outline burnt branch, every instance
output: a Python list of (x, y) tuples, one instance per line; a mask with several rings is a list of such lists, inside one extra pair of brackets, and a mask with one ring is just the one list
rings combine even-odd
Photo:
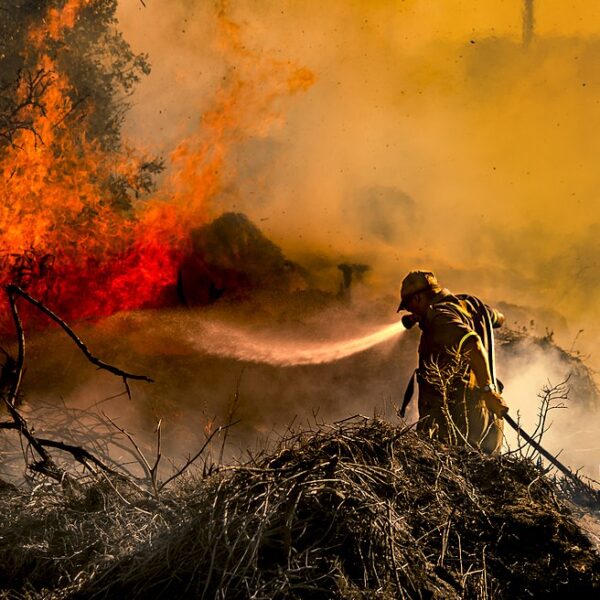
[(131, 434), (126, 430), (115, 423), (114, 420), (104, 413), (102, 413), (105, 419), (116, 429), (128, 439), (135, 451), (136, 458), (145, 472), (153, 490), (153, 495), (158, 502), (159, 498), (159, 490), (157, 477), (158, 469), (161, 457), (161, 440), (162, 436), (161, 429), (161, 420), (158, 421), (156, 430), (157, 438), (157, 443), (156, 460), (153, 466), (150, 465), (145, 455)]
[(61, 483), (67, 481), (73, 483), (71, 477), (57, 465), (47, 449), (54, 448), (68, 453), (89, 471), (96, 475), (96, 469), (125, 481), (140, 491), (145, 491), (128, 477), (108, 466), (104, 462), (82, 447), (36, 436), (26, 420), (16, 408), (16, 403), (19, 396), (23, 376), (25, 357), (25, 338), (23, 326), (17, 305), (17, 298), (22, 297), (60, 325), (82, 351), (88, 360), (100, 368), (122, 377), (130, 395), (127, 379), (134, 379), (152, 381), (149, 377), (129, 373), (105, 363), (94, 357), (69, 326), (42, 303), (33, 298), (17, 286), (12, 285), (5, 286), (15, 327), (18, 347), (16, 359), (10, 359), (11, 376), (8, 385), (8, 392), (0, 395), (13, 421), (0, 423), (0, 429), (16, 429), (26, 441), (30, 449), (40, 457), (28, 465), (32, 471), (41, 473)]
[(35, 470), (41, 472), (58, 481), (62, 481), (65, 474), (54, 462), (51, 456), (30, 429), (26, 421), (15, 406), (22, 382), (25, 350), (25, 342), (23, 326), (19, 315), (14, 296), (9, 293), (9, 302), (16, 330), (18, 345), (18, 352), (14, 367), (14, 376), (10, 385), (10, 389), (7, 395), (2, 394), (2, 399), (14, 423), (14, 427), (27, 441), (29, 445), (39, 456), (41, 460), (36, 465)]
[[(547, 424), (549, 413), (553, 410), (566, 408), (565, 402), (568, 401), (569, 390), (568, 383), (571, 376), (570, 373), (565, 380), (553, 386), (549, 381), (542, 389), (538, 396), (539, 400), (538, 413), (538, 420), (534, 431), (530, 436), (540, 445), (543, 437), (552, 424)], [(532, 446), (530, 452), (526, 457), (534, 460), (538, 451)]]
[[(44, 143), (34, 126), (35, 114), (46, 116), (46, 110), (42, 98), (53, 80), (52, 73), (42, 69), (34, 72), (19, 72), (15, 80), (0, 89), (0, 138), (12, 146), (17, 146), (15, 140), (18, 134), (23, 131), (29, 131), (35, 138), (37, 142)], [(15, 102), (14, 97), (20, 98)]]
[(469, 428), (468, 417), (468, 410), (463, 394), (460, 402), (462, 406), (463, 414), (460, 424), (456, 422), (451, 410), (451, 400), (453, 393), (461, 384), (469, 367), (459, 352), (449, 351), (447, 360), (433, 360), (424, 366), (423, 376), (427, 383), (434, 387), (441, 397), (441, 406), (448, 433), (450, 444), (462, 443), (468, 445)]
[(73, 114), (89, 99), (89, 95), (86, 95), (74, 102), (70, 108), (65, 112), (61, 118), (52, 125), (53, 130), (60, 125), (69, 117)]
[[(226, 424), (229, 426), (233, 421), (236, 410), (238, 406), (240, 395), (240, 387), (244, 369), (242, 369), (237, 380), (236, 387), (233, 399), (229, 410), (227, 419)], [(223, 458), (228, 435), (229, 431), (229, 428), (225, 428), (219, 456), (219, 464), (223, 464)]]
[[(36, 438), (40, 445), (46, 448), (53, 448), (61, 450), (70, 454), (78, 462), (92, 472), (95, 472), (90, 467), (91, 464), (109, 474), (119, 478), (124, 478), (123, 474), (111, 468), (87, 450), (79, 446), (44, 438)], [(125, 479), (130, 483), (129, 478)]]
[(159, 492), (171, 482), (179, 477), (197, 460), (198, 460), (215, 437), (223, 431), (227, 431), (231, 427), (239, 423), (241, 421), (238, 420), (219, 427), (209, 435), (202, 446), (193, 456), (189, 457), (182, 467), (157, 487)]
[(105, 370), (115, 375), (122, 377), (126, 386), (129, 398), (131, 395), (128, 384), (128, 380), (138, 380), (152, 383), (155, 381), (148, 376), (129, 373), (102, 361), (94, 356), (87, 347), (67, 324), (52, 311), (41, 302), (35, 299), (20, 288), (13, 284), (9, 284), (6, 289), (8, 295), (12, 306), (14, 306), (14, 297), (17, 295), (21, 297), (37, 308), (60, 326), (73, 341), (89, 361), (100, 369)]

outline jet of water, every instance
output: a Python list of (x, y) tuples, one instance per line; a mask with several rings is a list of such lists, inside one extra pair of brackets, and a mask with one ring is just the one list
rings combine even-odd
[(339, 341), (323, 343), (283, 340), (272, 337), (263, 337), (215, 323), (208, 325), (205, 335), (194, 337), (193, 344), (197, 349), (206, 353), (248, 362), (263, 363), (279, 366), (291, 366), (330, 363), (366, 350), (400, 335), (405, 329), (401, 322), (377, 328), (374, 332), (363, 336)]

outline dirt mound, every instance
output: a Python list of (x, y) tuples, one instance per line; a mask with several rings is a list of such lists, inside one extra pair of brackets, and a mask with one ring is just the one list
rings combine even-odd
[[(445, 447), (424, 439), (409, 428), (395, 428), (383, 422), (360, 420), (290, 436), (273, 452), (247, 464), (226, 468), (208, 478), (189, 481), (154, 507), (131, 500), (127, 507), (106, 489), (88, 494), (88, 500), (35, 508), (35, 497), (2, 501), (2, 581), (5, 595), (29, 587), (29, 597), (114, 598), (459, 598), (592, 597), (600, 585), (600, 559), (551, 484), (532, 463), (505, 457), (486, 457), (470, 449)], [(53, 525), (51, 537), (44, 528)]]
[(253, 290), (268, 289), (279, 289), (286, 292), (307, 287), (305, 270), (286, 258), (281, 249), (271, 241), (242, 213), (225, 213), (213, 221), (191, 232), (192, 250), (181, 266), (177, 288), (178, 297), (183, 304), (196, 306), (209, 304), (224, 296), (243, 295)]

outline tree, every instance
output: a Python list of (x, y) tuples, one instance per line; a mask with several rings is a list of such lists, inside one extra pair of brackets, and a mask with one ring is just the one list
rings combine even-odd
[[(0, 0), (0, 157), (7, 147), (17, 144), (20, 134), (39, 136), (39, 143), (46, 143), (34, 126), (37, 117), (48, 115), (47, 99), (49, 91), (61, 77), (70, 109), (60, 116), (61, 124), (69, 128), (84, 128), (85, 139), (104, 152), (117, 152), (121, 147), (121, 129), (124, 117), (129, 107), (128, 100), (137, 82), (151, 71), (146, 54), (135, 54), (118, 29), (116, 17), (117, 0), (91, 0), (85, 3), (79, 0)], [(144, 160), (139, 162), (136, 173), (125, 176), (114, 173), (107, 175), (104, 185), (116, 209), (130, 209), (132, 196), (151, 190), (154, 175), (163, 169), (159, 160)]]

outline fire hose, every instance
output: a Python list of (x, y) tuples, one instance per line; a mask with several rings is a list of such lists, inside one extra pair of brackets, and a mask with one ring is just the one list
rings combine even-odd
[[(589, 486), (584, 483), (576, 473), (572, 471), (547, 450), (538, 442), (521, 428), (507, 412), (502, 417), (517, 433), (521, 437), (561, 472), (567, 477), (579, 486), (583, 486), (589, 490)], [(497, 389), (497, 381), (495, 369), (494, 337), (492, 324), (486, 307), (482, 305), (481, 310), (483, 317), (486, 333), (488, 340), (488, 359), (491, 378)]]
[[(546, 459), (568, 478), (579, 486), (583, 486), (586, 490), (590, 490), (590, 486), (586, 485), (577, 474), (572, 471), (547, 450), (537, 441), (520, 427), (507, 412), (502, 417), (517, 433), (521, 437), (541, 455)], [(483, 315), (483, 319), (487, 341), (488, 360), (491, 378), (497, 390), (498, 388), (498, 381), (496, 377), (495, 366), (495, 359), (493, 327), (487, 309), (483, 303), (479, 301), (478, 311)], [(413, 395), (414, 391), (416, 375), (416, 370), (411, 377), (405, 392), (402, 406), (398, 413), (401, 417), (404, 417), (406, 409)], [(406, 329), (410, 329), (416, 324), (417, 320), (415, 316), (410, 314), (402, 316), (402, 322)]]

